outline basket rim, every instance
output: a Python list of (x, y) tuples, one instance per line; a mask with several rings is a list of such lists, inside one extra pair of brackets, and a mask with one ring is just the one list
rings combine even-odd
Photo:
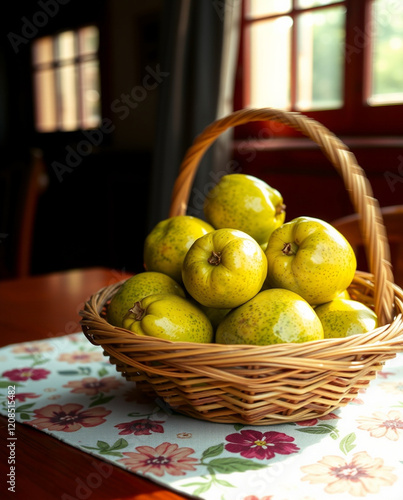
[[(374, 352), (394, 346), (403, 352), (403, 290), (396, 284), (391, 284), (395, 292), (395, 301), (394, 305), (397, 313), (391, 323), (380, 326), (370, 332), (342, 338), (333, 338), (316, 340), (299, 343), (284, 343), (264, 345), (240, 344), (201, 343), (182, 341), (174, 341), (147, 336), (138, 335), (128, 329), (110, 324), (102, 314), (104, 308), (113, 296), (128, 278), (117, 283), (103, 287), (91, 296), (79, 313), (82, 318), (80, 322), (84, 334), (92, 344), (105, 346), (113, 344), (109, 339), (106, 343), (102, 341), (102, 333), (117, 337), (116, 342), (120, 344), (125, 343), (137, 343), (142, 345), (150, 351), (161, 350), (164, 346), (170, 348), (175, 346), (175, 350), (198, 351), (200, 355), (205, 351), (224, 351), (228, 354), (241, 351), (247, 352), (252, 350), (260, 355), (270, 354), (272, 356), (276, 354), (280, 355), (287, 351), (291, 357), (306, 358), (309, 353), (316, 352), (315, 358), (319, 359), (318, 353), (327, 354), (326, 358), (332, 355), (333, 351), (340, 353), (344, 350), (346, 355), (351, 356), (353, 348), (356, 355), (361, 351), (368, 353), (371, 347)], [(373, 274), (357, 270), (351, 285), (358, 285), (364, 281), (370, 289), (374, 289)], [(94, 339), (99, 336), (99, 340)]]
[[(103, 316), (109, 300), (125, 281), (103, 288), (89, 298), (80, 314), (83, 333), (92, 344), (103, 348), (103, 353), (126, 379), (140, 384), (140, 389), (155, 394), (178, 412), (200, 420), (228, 423), (242, 423), (246, 425), (269, 425), (320, 417), (346, 404), (353, 399), (360, 389), (365, 388), (383, 367), (386, 361), (395, 358), (398, 351), (403, 351), (403, 291), (394, 284), (397, 314), (392, 323), (367, 333), (339, 339), (327, 339), (297, 343), (287, 343), (262, 346), (240, 344), (230, 345), (211, 343), (174, 342), (156, 338), (137, 335), (126, 329), (110, 325)], [(373, 294), (373, 284), (369, 281), (371, 274), (358, 272), (357, 279), (365, 281)]]

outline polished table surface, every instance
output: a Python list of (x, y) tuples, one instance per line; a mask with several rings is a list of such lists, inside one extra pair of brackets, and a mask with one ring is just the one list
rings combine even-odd
[[(104, 286), (118, 282), (131, 276), (123, 272), (101, 268), (80, 269), (20, 279), (0, 281), (0, 346), (16, 343), (60, 336), (80, 331), (80, 319), (79, 312), (87, 299), (95, 292)], [(35, 498), (68, 500), (87, 497), (84, 490), (80, 490), (80, 486), (87, 477), (96, 470), (96, 463), (103, 465), (101, 460), (63, 443), (54, 438), (25, 425), (17, 424), (18, 453), (16, 457), (16, 493), (11, 496), (17, 499)], [(113, 472), (97, 490), (92, 491), (91, 498), (137, 500), (179, 500), (184, 498), (152, 482), (113, 466)], [(0, 498), (10, 498), (3, 493), (9, 468), (7, 464), (7, 419), (0, 415), (0, 457), (1, 489)]]

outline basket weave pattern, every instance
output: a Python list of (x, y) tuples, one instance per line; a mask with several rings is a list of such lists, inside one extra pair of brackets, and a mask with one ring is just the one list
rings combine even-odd
[(102, 346), (105, 354), (127, 380), (135, 381), (143, 390), (151, 393), (176, 411), (199, 419), (217, 422), (263, 425), (304, 420), (322, 416), (348, 403), (374, 378), (385, 362), (403, 350), (403, 292), (393, 281), (387, 238), (380, 211), (364, 172), (358, 165), (354, 156), (340, 140), (319, 123), (300, 114), (265, 108), (254, 110), (241, 110), (211, 124), (196, 139), (184, 158), (173, 190), (170, 216), (185, 214), (194, 177), (203, 154), (219, 135), (228, 128), (251, 121), (274, 120), (295, 128), (317, 143), (341, 176), (357, 213), (361, 215), (361, 229), (366, 246), (371, 273), (357, 272), (349, 290), (352, 297), (375, 308), (382, 326), (372, 332), (343, 339), (329, 339), (299, 344), (284, 344), (264, 346), (205, 344), (166, 341), (150, 337), (138, 336), (127, 330), (109, 325), (105, 319), (105, 308), (122, 283), (106, 287), (93, 295), (81, 311), (83, 332), (93, 344)]

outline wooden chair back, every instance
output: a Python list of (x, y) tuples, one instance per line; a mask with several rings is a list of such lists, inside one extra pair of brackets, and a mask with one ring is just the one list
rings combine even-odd
[[(403, 205), (396, 205), (381, 208), (383, 220), (390, 247), (390, 256), (395, 283), (403, 288)], [(353, 214), (333, 221), (332, 225), (338, 229), (348, 240), (352, 246), (356, 254), (358, 263), (358, 269), (364, 271), (368, 271), (368, 267), (359, 222), (359, 218), (358, 214)]]
[(25, 160), (16, 160), (0, 170), (0, 279), (19, 278), (31, 275), (31, 264), (34, 229), (39, 199), (47, 188), (49, 180), (41, 149), (32, 149), (29, 153), (29, 157)]

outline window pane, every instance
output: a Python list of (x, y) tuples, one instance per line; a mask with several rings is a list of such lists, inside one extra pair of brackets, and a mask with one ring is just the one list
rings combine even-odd
[(397, 6), (395, 0), (376, 0), (373, 4), (373, 22), (374, 30), (372, 62), (372, 90), (369, 99), (370, 104), (379, 104), (403, 102), (403, 6), (400, 2)]
[(286, 15), (276, 19), (254, 23), (250, 27), (249, 33), (250, 37), (250, 67), (248, 72), (251, 76), (249, 105), (253, 107), (266, 107), (289, 108), (290, 104), (290, 51), (292, 19)]
[(54, 70), (50, 70), (37, 71), (34, 76), (35, 102), (36, 126), (37, 130), (41, 132), (48, 132), (56, 130), (56, 119), (55, 96), (55, 79)]
[(44, 64), (49, 63), (53, 61), (53, 42), (51, 37), (45, 37), (37, 40), (33, 42), (32, 51), (32, 60), (34, 65)]
[(327, 5), (335, 3), (338, 0), (297, 0), (296, 3), (297, 8), (308, 8), (318, 6)]
[(341, 107), (343, 103), (343, 85), (344, 67), (345, 13), (345, 8), (341, 6), (309, 12), (300, 15), (298, 19), (297, 90), (297, 108), (301, 110), (314, 109), (333, 109)]
[(85, 28), (84, 28), (79, 31), (79, 45), (80, 49), (79, 50), (81, 55), (93, 54), (97, 53), (99, 44), (99, 36), (98, 29), (94, 26), (90, 26)]
[(261, 16), (277, 14), (286, 13), (290, 11), (292, 6), (292, 0), (248, 0), (246, 3), (246, 15), (251, 18), (261, 17)]
[(100, 96), (99, 73), (99, 67), (97, 62), (90, 61), (92, 62), (86, 62), (81, 65), (82, 87), (81, 91), (82, 95), (83, 114), (82, 123), (83, 128), (93, 128), (99, 126), (100, 122)]
[(77, 129), (78, 122), (77, 117), (77, 106), (76, 83), (75, 65), (67, 65), (59, 68), (60, 88), (60, 115), (59, 126), (60, 130), (68, 131)]
[(90, 128), (100, 126), (100, 74), (97, 53), (99, 46), (99, 32), (97, 26), (89, 26), (75, 31), (70, 30), (51, 37), (45, 37), (33, 42), (32, 60), (33, 66), (33, 76), (35, 88), (36, 124), (37, 131), (70, 131), (82, 128)]
[(70, 59), (70, 60), (74, 58), (76, 53), (74, 31), (67, 31), (62, 33), (58, 37), (58, 58), (61, 60), (66, 60)]

